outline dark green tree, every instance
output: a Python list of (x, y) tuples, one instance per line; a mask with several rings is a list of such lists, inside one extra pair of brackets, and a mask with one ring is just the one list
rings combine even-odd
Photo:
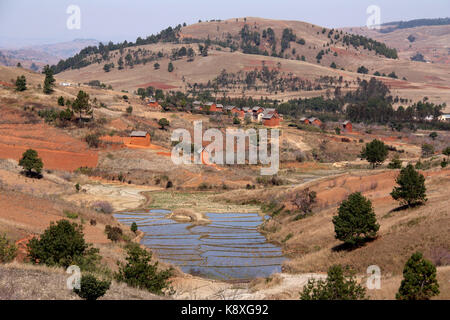
[(55, 223), (52, 221), (50, 225), (39, 238), (36, 237), (30, 240), (27, 246), (28, 250), (28, 257), (32, 263), (49, 265), (50, 266), (61, 266), (66, 268), (71, 265), (77, 265), (84, 270), (88, 270), (93, 268), (100, 258), (98, 255), (98, 250), (85, 242), (82, 225), (72, 223), (67, 220), (60, 220)]
[(127, 252), (126, 263), (118, 262), (119, 270), (115, 275), (116, 280), (127, 283), (129, 286), (145, 289), (155, 294), (161, 294), (170, 284), (169, 279), (172, 274), (172, 269), (158, 271), (158, 262), (152, 263), (151, 260), (152, 254), (138, 245), (136, 244), (130, 244), (127, 248)]
[(23, 168), (26, 172), (27, 175), (32, 176), (33, 172), (38, 175), (40, 174), (43, 168), (43, 164), (42, 159), (38, 157), (38, 152), (32, 149), (28, 149), (23, 153), (22, 157), (19, 161), (19, 165), (23, 167)]
[(53, 76), (53, 71), (47, 64), (44, 68), (43, 72), (45, 75), (43, 90), (43, 91), (45, 94), (49, 94), (53, 93), (53, 89), (55, 81), (54, 77)]
[(350, 195), (347, 200), (343, 201), (338, 209), (338, 214), (332, 218), (335, 230), (335, 237), (348, 245), (353, 246), (357, 245), (366, 240), (375, 238), (380, 227), (378, 223), (370, 200), (365, 198), (361, 193), (357, 192)]
[(415, 169), (410, 163), (406, 167), (401, 170), (399, 176), (397, 177), (396, 182), (399, 186), (394, 188), (391, 194), (394, 200), (398, 200), (403, 205), (411, 206), (411, 205), (423, 203), (427, 201), (426, 194), (425, 180), (424, 176), (417, 171)]
[(373, 168), (374, 168), (385, 161), (387, 157), (388, 153), (388, 148), (382, 141), (375, 139), (371, 142), (366, 144), (366, 145), (363, 149), (360, 155), (362, 159), (366, 159), (368, 162), (372, 164)]
[(190, 62), (194, 60), (194, 55), (195, 55), (194, 51), (190, 46), (187, 51), (188, 62)]
[(436, 276), (436, 267), (429, 261), (423, 258), (422, 252), (415, 252), (406, 263), (403, 272), (403, 279), (396, 297), (397, 300), (429, 300), (430, 298), (439, 294), (439, 285)]
[(395, 155), (394, 157), (388, 165), (388, 168), (391, 169), (401, 169), (402, 167), (402, 161), (400, 160), (398, 155)]
[(437, 133), (433, 131), (433, 133), (432, 131), (429, 135), (430, 139), (431, 137), (433, 141), (438, 137), (438, 134)]
[(365, 292), (365, 288), (358, 284), (354, 277), (353, 273), (348, 269), (344, 269), (339, 265), (331, 266), (328, 271), (326, 280), (318, 279), (320, 280), (310, 279), (300, 294), (300, 299), (305, 300), (361, 300), (366, 299)]
[(111, 282), (107, 280), (101, 281), (103, 280), (98, 280), (95, 276), (91, 275), (82, 275), (80, 283), (80, 289), (73, 288), (73, 291), (81, 298), (87, 300), (96, 300), (101, 297), (104, 296), (107, 291), (110, 288)]
[(118, 69), (121, 70), (122, 70), (124, 65), (123, 59), (121, 56), (118, 60)]
[(18, 76), (15, 83), (16, 89), (16, 91), (25, 91), (27, 89), (26, 84), (26, 79), (24, 75), (20, 75), (22, 76)]
[(448, 147), (446, 147), (442, 152), (442, 154), (448, 157), (450, 157), (450, 146)]
[(7, 263), (13, 261), (17, 254), (17, 248), (14, 243), (6, 238), (6, 235), (0, 235), (0, 263)]
[(172, 62), (169, 62), (168, 67), (168, 72), (172, 72), (174, 70), (174, 66), (173, 66)]
[(57, 102), (59, 106), (64, 106), (65, 102), (64, 97), (61, 96), (59, 97)]
[(425, 158), (426, 157), (433, 155), (435, 151), (434, 148), (434, 146), (430, 144), (424, 143), (422, 146), (422, 154)]
[(170, 125), (169, 121), (165, 118), (161, 118), (158, 122), (158, 123), (161, 127), (162, 130), (165, 130), (165, 126), (166, 127)]
[(132, 223), (130, 228), (132, 232), (136, 233), (138, 229), (138, 227), (136, 223), (137, 222), (134, 222)]
[(73, 111), (79, 114), (79, 120), (81, 123), (82, 119), (82, 113), (89, 114), (92, 112), (91, 107), (89, 103), (89, 94), (81, 90), (77, 93), (77, 98), (73, 101), (72, 106)]
[(361, 66), (357, 69), (357, 73), (366, 74), (370, 71), (366, 68), (367, 67)]

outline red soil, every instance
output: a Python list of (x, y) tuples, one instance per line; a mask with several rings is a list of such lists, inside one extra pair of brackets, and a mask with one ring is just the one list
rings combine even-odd
[(92, 151), (88, 149), (87, 144), (68, 135), (62, 131), (44, 124), (0, 124), (0, 158), (12, 159), (19, 160), (26, 150), (31, 148), (37, 151), (44, 163), (44, 168), (71, 171), (83, 166), (92, 167), (97, 167), (98, 155), (96, 151)]
[[(66, 218), (61, 215), (61, 208), (52, 201), (40, 198), (38, 202), (34, 197), (21, 194), (8, 193), (6, 197), (0, 197), (0, 220), (2, 225), (25, 230), (28, 235), (27, 237), (18, 241), (19, 248), (24, 248), (28, 240), (32, 237), (43, 232), (51, 223)], [(83, 225), (86, 241), (90, 243), (109, 243), (109, 241), (101, 228), (87, 224)], [(21, 256), (24, 256), (23, 251)]]
[(2, 81), (0, 81), (0, 85), (7, 87), (14, 87), (14, 84)]

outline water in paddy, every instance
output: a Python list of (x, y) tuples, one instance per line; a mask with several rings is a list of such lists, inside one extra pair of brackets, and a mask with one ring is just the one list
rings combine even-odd
[(189, 223), (180, 223), (165, 217), (171, 211), (161, 210), (150, 210), (149, 212), (137, 213), (120, 213), (115, 215), (117, 219), (126, 224), (136, 222), (140, 230), (146, 233), (141, 243), (158, 252), (158, 256), (163, 260), (178, 265), (184, 272), (211, 278), (226, 280), (239, 279), (249, 279), (257, 277), (266, 277), (275, 272), (281, 272), (281, 265), (284, 260), (280, 248), (267, 242), (264, 236), (257, 231), (257, 227), (262, 223), (263, 219), (256, 213), (208, 213), (207, 217), (212, 221), (208, 225), (193, 225)]

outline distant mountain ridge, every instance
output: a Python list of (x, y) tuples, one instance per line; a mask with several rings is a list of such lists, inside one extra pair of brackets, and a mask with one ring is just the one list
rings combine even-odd
[(384, 23), (380, 25), (383, 26), (392, 26), (394, 27), (384, 28), (378, 30), (382, 33), (389, 33), (399, 29), (405, 29), (418, 27), (425, 26), (431, 26), (450, 25), (450, 18), (448, 17), (446, 18), (424, 19), (417, 19), (406, 21), (399, 21)]
[(75, 39), (71, 41), (40, 45), (34, 45), (11, 49), (0, 49), (0, 64), (7, 66), (14, 66), (19, 63), (26, 68), (31, 68), (33, 64), (33, 69), (39, 68), (47, 64), (51, 65), (56, 63), (62, 59), (65, 59), (74, 55), (87, 46), (99, 45), (99, 41), (92, 39)]

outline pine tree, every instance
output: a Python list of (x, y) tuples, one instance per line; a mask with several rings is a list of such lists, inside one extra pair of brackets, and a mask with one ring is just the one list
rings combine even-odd
[(380, 227), (378, 223), (370, 200), (365, 198), (361, 193), (357, 192), (350, 195), (347, 200), (343, 201), (338, 209), (338, 215), (333, 217), (333, 222), (335, 230), (335, 237), (348, 245), (354, 246), (366, 240), (366, 239), (375, 238)]
[(366, 145), (363, 149), (360, 155), (362, 159), (366, 159), (368, 162), (372, 164), (373, 168), (374, 168), (385, 161), (387, 157), (388, 153), (388, 148), (382, 141), (375, 139), (371, 142), (366, 144)]
[(43, 72), (45, 75), (43, 91), (46, 94), (51, 94), (53, 91), (54, 84), (55, 80), (53, 76), (53, 72), (51, 68), (47, 65), (46, 65)]
[(33, 174), (33, 170), (38, 176), (41, 172), (43, 167), (43, 163), (41, 158), (38, 157), (38, 153), (34, 150), (32, 149), (28, 149), (23, 153), (22, 157), (19, 162), (19, 165), (22, 166), (25, 171), (26, 171), (27, 175), (32, 176)]
[(409, 206), (420, 203), (423, 203), (427, 201), (426, 194), (425, 180), (424, 176), (414, 169), (414, 167), (409, 163), (408, 166), (404, 168), (400, 171), (400, 175), (397, 177), (396, 182), (399, 186), (394, 188), (391, 194), (394, 200), (398, 200), (403, 205)]
[(79, 120), (81, 123), (82, 119), (82, 113), (88, 114), (91, 112), (91, 108), (89, 102), (89, 95), (83, 91), (81, 90), (80, 90), (75, 101), (72, 103), (72, 107), (74, 112), (79, 113)]
[(18, 76), (15, 83), (17, 92), (18, 91), (25, 91), (27, 89), (26, 84), (26, 79), (24, 75), (20, 75), (22, 76)]
[(427, 300), (439, 294), (439, 285), (436, 276), (436, 267), (429, 261), (423, 258), (422, 253), (416, 251), (406, 263), (403, 272), (403, 279), (396, 297), (397, 300)]
[(60, 106), (64, 106), (65, 102), (64, 97), (62, 96), (60, 96), (57, 101), (58, 105)]

